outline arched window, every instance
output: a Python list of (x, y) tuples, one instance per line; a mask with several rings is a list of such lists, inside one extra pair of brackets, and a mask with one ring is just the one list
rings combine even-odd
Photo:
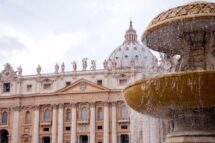
[(8, 114), (5, 110), (2, 114), (2, 124), (6, 125), (8, 120)]
[(46, 109), (44, 113), (44, 121), (46, 122), (50, 122), (50, 113), (49, 109)]
[(30, 111), (26, 111), (25, 116), (25, 123), (28, 124), (30, 123), (31, 119), (30, 115)]
[(66, 111), (66, 121), (71, 121), (71, 111), (72, 110), (68, 109)]
[(101, 107), (100, 106), (97, 110), (97, 120), (101, 121), (102, 119), (103, 121), (103, 111)]
[(121, 119), (127, 119), (129, 117), (128, 112), (128, 107), (127, 109), (126, 105), (123, 105), (121, 108)]
[(84, 106), (81, 110), (81, 120), (86, 121), (87, 119), (87, 108), (85, 107)]

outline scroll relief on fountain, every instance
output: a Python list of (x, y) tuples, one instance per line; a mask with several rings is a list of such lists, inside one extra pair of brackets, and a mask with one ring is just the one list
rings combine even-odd
[(125, 98), (129, 106), (139, 112), (153, 116), (163, 118), (168, 118), (173, 120), (174, 126), (174, 131), (167, 136), (166, 142), (171, 143), (176, 143), (185, 142), (185, 140), (190, 143), (194, 142), (203, 143), (215, 142), (215, 60), (215, 3), (205, 2), (197, 2), (173, 8), (160, 14), (152, 21), (142, 37), (142, 42), (152, 49), (164, 53), (166, 57), (170, 59), (176, 55), (180, 55), (180, 58), (176, 66), (175, 73), (164, 74), (139, 81), (124, 89)]

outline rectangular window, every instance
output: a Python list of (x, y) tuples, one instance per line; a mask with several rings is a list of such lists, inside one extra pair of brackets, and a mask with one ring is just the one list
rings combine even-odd
[(49, 130), (49, 128), (43, 128), (43, 131), (48, 132)]
[(104, 128), (101, 126), (97, 126), (98, 131), (99, 130), (102, 130)]
[(71, 128), (70, 127), (66, 127), (66, 131), (70, 131)]
[(120, 79), (119, 82), (120, 85), (126, 85), (127, 83), (127, 79)]
[(72, 82), (66, 82), (66, 86), (69, 86), (71, 83)]
[(97, 80), (97, 84), (100, 85), (102, 85), (102, 80)]
[(127, 129), (127, 125), (123, 125), (122, 124), (121, 129)]
[(50, 89), (51, 88), (51, 84), (49, 83), (47, 83), (43, 85), (43, 89)]
[(4, 83), (3, 86), (3, 92), (10, 92), (10, 83)]
[(30, 85), (27, 85), (26, 90), (28, 91), (32, 91), (32, 85), (28, 84)]

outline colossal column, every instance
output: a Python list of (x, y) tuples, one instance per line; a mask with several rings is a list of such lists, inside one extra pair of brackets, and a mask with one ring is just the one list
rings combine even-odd
[(95, 103), (91, 103), (90, 106), (90, 143), (95, 143)]
[(39, 105), (38, 105), (34, 107), (34, 121), (33, 136), (33, 143), (39, 143)]
[(104, 104), (104, 130), (103, 135), (104, 139), (104, 143), (109, 143), (109, 104), (110, 103), (106, 102)]
[(72, 116), (71, 129), (71, 143), (76, 143), (76, 104), (73, 103), (72, 106)]
[(142, 132), (143, 134), (142, 133), (143, 141), (145, 143), (150, 143), (150, 117), (147, 115), (141, 115), (143, 116), (142, 119)]
[(160, 141), (160, 133), (159, 130), (160, 132), (159, 123), (159, 119), (153, 117), (149, 117), (150, 121), (150, 143), (159, 143)]
[(52, 143), (56, 143), (57, 139), (56, 141), (57, 137), (57, 105), (53, 105), (53, 111), (52, 124)]
[(58, 119), (58, 143), (63, 143), (63, 116), (64, 104), (59, 104), (59, 108)]
[(13, 119), (12, 134), (12, 143), (18, 143), (19, 141), (19, 136), (18, 138), (19, 134), (19, 117), (20, 107), (18, 106), (16, 107), (14, 107), (13, 110)]
[(112, 143), (117, 143), (117, 135), (116, 122), (116, 104), (114, 101), (112, 104)]

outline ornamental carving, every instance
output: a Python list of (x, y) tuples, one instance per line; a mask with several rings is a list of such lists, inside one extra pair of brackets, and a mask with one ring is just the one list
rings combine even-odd
[(149, 29), (154, 26), (160, 24), (164, 23), (165, 21), (169, 21), (175, 19), (185, 18), (189, 18), (192, 17), (192, 18), (200, 16), (215, 16), (215, 5), (214, 3), (198, 2), (194, 2), (196, 3), (192, 3), (185, 5), (170, 9), (160, 14), (152, 20), (152, 21), (149, 25)]
[(60, 109), (64, 108), (64, 104), (62, 103), (61, 102), (58, 106), (60, 107), (58, 108), (62, 108)]
[(54, 104), (52, 105), (53, 109), (57, 109), (58, 107), (58, 105), (56, 104)]
[(6, 82), (11, 81), (17, 78), (17, 74), (16, 73), (12, 67), (9, 63), (7, 63), (4, 65), (4, 69), (0, 74), (0, 81), (4, 82), (6, 81), (8, 81)]
[(34, 107), (32, 105), (29, 105), (25, 106), (20, 106), (20, 109), (25, 111), (26, 110), (32, 110)]
[(33, 106), (34, 110), (39, 110), (40, 109), (40, 105), (35, 105)]
[(15, 111), (20, 111), (21, 109), (21, 107), (19, 106), (15, 106), (11, 108)]
[(85, 91), (86, 89), (86, 83), (85, 82), (81, 82), (80, 85), (80, 89), (81, 91)]

